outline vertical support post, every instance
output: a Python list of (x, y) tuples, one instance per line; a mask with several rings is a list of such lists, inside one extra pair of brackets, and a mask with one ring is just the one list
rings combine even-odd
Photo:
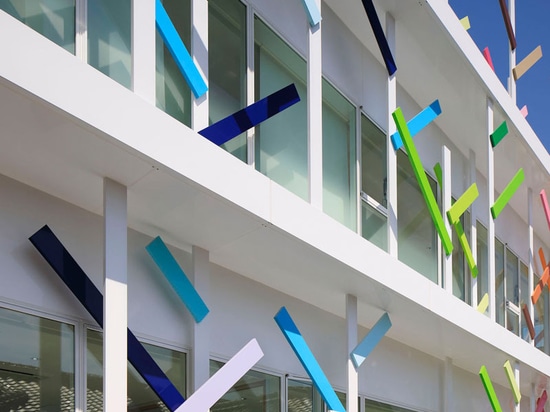
[[(528, 229), (529, 251), (528, 279), (528, 290), (533, 292), (534, 286), (534, 265), (535, 263), (534, 258), (535, 254), (534, 247), (534, 241), (533, 218), (533, 193), (532, 188), (528, 188)], [(528, 299), (528, 308), (530, 316), (534, 323), (534, 306), (531, 299)], [(534, 339), (531, 340), (531, 345), (535, 345)]]
[(487, 102), (487, 133), (486, 137), (487, 157), (487, 168), (488, 204), (487, 211), (488, 233), (488, 268), (489, 312), (491, 320), (496, 322), (496, 307), (495, 268), (495, 224), (490, 211), (490, 207), (494, 204), (494, 154), (490, 139), (490, 134), (492, 133), (494, 125), (494, 119), (493, 102), (488, 97)]
[(358, 337), (357, 326), (358, 322), (357, 315), (357, 296), (346, 294), (346, 309), (347, 331), (347, 386), (348, 388), (346, 400), (346, 412), (358, 412), (358, 405), (357, 401), (358, 395), (358, 372), (357, 372), (349, 354), (354, 350), (358, 342)]
[(132, 77), (132, 90), (138, 95), (154, 106), (155, 104), (156, 75), (155, 34), (155, 0), (132, 0)]
[(453, 369), (452, 359), (446, 356), (444, 363), (444, 368), (443, 393), (443, 412), (449, 412), (453, 410), (452, 406), (453, 384), (453, 372), (452, 367)]
[[(548, 289), (544, 288), (542, 295), (544, 300), (543, 302), (544, 306), (544, 331), (545, 335), (550, 333), (550, 311), (549, 296)], [(544, 339), (544, 353), (550, 356), (550, 339)]]
[[(509, 75), (508, 90), (509, 94), (514, 102), (516, 104), (516, 82), (513, 75), (513, 70), (516, 65), (516, 50), (514, 50), (510, 46), (509, 51)], [(512, 29), (515, 34), (515, 0), (508, 0), (509, 13)]]
[[(192, 28), (191, 39), (191, 51), (193, 59), (199, 71), (208, 84), (209, 73), (208, 72), (208, 0), (192, 0), (191, 5)], [(193, 130), (197, 131), (206, 128), (209, 124), (209, 117), (208, 98), (209, 92), (207, 92), (198, 99), (193, 96), (192, 126)]]
[[(247, 107), (255, 102), (255, 80), (254, 71), (255, 63), (254, 40), (255, 36), (254, 31), (254, 11), (253, 7), (249, 6), (247, 8), (246, 24), (247, 30), (247, 38), (246, 42), (247, 46), (247, 70), (246, 91), (247, 89), (246, 101)], [(256, 128), (252, 128), (247, 131), (247, 164), (251, 165), (254, 169), (255, 165), (255, 132)]]
[[(443, 212), (445, 227), (448, 233), (452, 234), (452, 229), (445, 212), (451, 208), (451, 186), (452, 182), (451, 173), (451, 152), (446, 146), (442, 146), (442, 174), (443, 172), (442, 181), (442, 196)], [(446, 291), (452, 294), (452, 254), (443, 257), (444, 261), (443, 267), (444, 287)]]
[[(309, 198), (311, 205), (321, 210), (323, 209), (323, 174), (322, 157), (323, 155), (322, 104), (322, 32), (321, 27), (322, 21), (313, 27), (308, 27), (308, 62), (307, 69), (308, 87), (307, 91), (308, 131), (308, 154), (309, 176)], [(321, 9), (321, 0), (315, 0), (320, 11)]]
[[(518, 388), (521, 388), (520, 381), (520, 371), (519, 366), (520, 366), (518, 361), (515, 361), (514, 364), (514, 376), (516, 383), (517, 381)], [(520, 403), (516, 403), (514, 407), (514, 412), (520, 412)]]
[[(199, 323), (193, 323), (193, 338), (192, 336), (193, 349), (191, 355), (191, 388), (193, 393), (200, 388), (209, 378), (209, 366), (210, 348), (209, 342), (210, 336), (209, 331), (209, 321), (208, 316)], [(210, 275), (209, 266), (209, 252), (196, 246), (192, 246), (192, 262), (193, 260), (192, 280), (197, 291), (206, 302), (208, 301), (209, 289), (209, 279)]]
[(76, 0), (75, 5), (75, 18), (76, 22), (75, 29), (75, 53), (76, 57), (82, 61), (87, 62), (87, 0)]
[(104, 412), (118, 412), (127, 409), (127, 187), (105, 177), (103, 184), (104, 188), (104, 300), (104, 331), (103, 354), (104, 360), (103, 371), (104, 377), (103, 381), (104, 407)]
[[(471, 219), (470, 238), (469, 240), (472, 254), (477, 264), (477, 220), (478, 208), (475, 201), (471, 207)], [(471, 185), (477, 181), (476, 156), (474, 151), (470, 150), (469, 156), (470, 176), (469, 184)], [(471, 278), (471, 301), (472, 307), (477, 308), (478, 304), (478, 277)]]
[(531, 387), (530, 406), (530, 412), (535, 412), (536, 410), (536, 399), (537, 401), (536, 392), (536, 388), (534, 383), (531, 383)]
[[(396, 131), (396, 127), (392, 117), (392, 113), (397, 107), (397, 87), (396, 72), (393, 75), (388, 77), (387, 84), (387, 113), (388, 117), (387, 130), (387, 141), (386, 145), (387, 157), (387, 192), (388, 228), (388, 252), (392, 257), (398, 258), (398, 241), (397, 188), (397, 154), (392, 145), (391, 140), (391, 135)], [(396, 56), (396, 47), (395, 20), (390, 13), (386, 13), (386, 34), (388, 43), (393, 55)]]

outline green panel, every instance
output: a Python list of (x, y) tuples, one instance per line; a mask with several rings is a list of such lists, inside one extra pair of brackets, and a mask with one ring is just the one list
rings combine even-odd
[(442, 169), (442, 168), (439, 162), (435, 164), (433, 169), (436, 176), (437, 181), (440, 187), (443, 188)]
[(524, 180), (524, 171), (521, 167), (514, 177), (506, 187), (491, 208), (491, 212), (493, 219), (497, 218), (521, 184)]
[(420, 159), (401, 110), (399, 106), (392, 114), (398, 130), (401, 136), (417, 179), (421, 190), (428, 207), (431, 216), (442, 242), (446, 255), (451, 255), (453, 248), (452, 241), (447, 231), (442, 217), (439, 211), (437, 203), (433, 193), (431, 189)]
[(490, 136), (490, 140), (493, 148), (497, 146), (503, 138), (507, 135), (508, 131), (507, 124), (505, 120)]
[(502, 409), (497, 398), (495, 391), (489, 377), (486, 367), (483, 365), (479, 371), (479, 375), (481, 379), (488, 397), (494, 412), (502, 412)]
[(457, 224), (456, 223), (468, 208), (474, 201), (479, 195), (476, 183), (473, 183), (464, 193), (454, 204), (447, 212), (447, 217), (451, 225)]
[(458, 220), (454, 225), (455, 229), (457, 232), (459, 241), (462, 248), (471, 272), (472, 277), (476, 278), (478, 274), (478, 268), (474, 259), (471, 249), (460, 220)]

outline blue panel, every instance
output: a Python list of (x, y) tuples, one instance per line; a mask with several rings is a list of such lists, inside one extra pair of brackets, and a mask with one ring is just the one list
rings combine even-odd
[[(418, 133), (425, 127), (431, 123), (435, 118), (441, 114), (441, 108), (438, 99), (431, 103), (431, 104), (410, 120), (407, 124), (411, 134), (411, 137), (413, 137)], [(394, 150), (398, 150), (403, 146), (403, 142), (401, 137), (398, 131), (391, 135), (391, 139)]]
[(201, 322), (208, 313), (210, 311), (200, 296), (160, 237), (156, 237), (146, 248), (146, 249), (183, 302), (191, 313), (197, 323)]
[(202, 130), (198, 133), (217, 145), (221, 145), (262, 122), (277, 114), (300, 101), (300, 99), (294, 83), (282, 89), (221, 120)]
[[(29, 238), (31, 242), (75, 296), (88, 311), (99, 326), (103, 327), (103, 296), (48, 226), (46, 225)], [(128, 359), (134, 367), (169, 409), (173, 412), (185, 401), (183, 397), (128, 328)]]
[(373, 31), (386, 66), (389, 76), (393, 75), (397, 69), (395, 62), (386, 38), (380, 22), (378, 17), (372, 0), (362, 0), (363, 5), (368, 17), (371, 26)]
[(315, 0), (302, 0), (305, 9), (308, 16), (309, 22), (312, 27), (316, 25), (320, 22), (322, 18), (321, 17), (320, 11), (316, 4)]
[(344, 408), (321, 368), (285, 307), (283, 306), (274, 318), (298, 358), (320, 394), (327, 405), (329, 410), (333, 410), (339, 412), (345, 412)]
[(192, 90), (195, 97), (198, 98), (205, 94), (208, 88), (187, 50), (162, 4), (160, 0), (156, 0), (156, 10), (155, 14), (156, 26), (165, 44), (169, 50), (186, 81)]
[(390, 328), (392, 325), (388, 313), (385, 313), (378, 321), (363, 339), (355, 348), (350, 355), (356, 369), (359, 368), (366, 358), (380, 341)]

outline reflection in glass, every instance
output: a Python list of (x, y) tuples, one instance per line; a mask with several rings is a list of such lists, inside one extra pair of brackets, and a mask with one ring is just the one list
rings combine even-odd
[(362, 208), (362, 236), (383, 250), (387, 251), (387, 217), (372, 207), (364, 201), (361, 202)]
[(0, 308), (0, 411), (55, 412), (75, 411), (74, 340), (74, 326), (6, 309)]
[[(103, 412), (103, 339), (102, 332), (87, 329), (87, 380), (86, 384), (87, 392), (87, 412)], [(184, 353), (144, 343), (144, 347), (178, 390), (185, 397), (186, 377), (186, 357)], [(169, 412), (166, 407), (129, 362), (128, 365), (128, 411), (156, 411)]]
[(365, 399), (365, 412), (413, 412), (411, 410), (375, 401), (367, 399)]
[(323, 211), (349, 228), (356, 231), (356, 207), (357, 203), (356, 184), (356, 108), (323, 78), (322, 85), (323, 102), (322, 107), (323, 139)]
[(307, 125), (307, 66), (305, 60), (294, 51), (279, 37), (260, 20), (256, 16), (254, 29), (255, 43), (255, 89), (257, 101), (294, 82), (300, 97), (300, 102), (287, 109), (256, 127), (255, 146), (255, 163), (257, 170), (287, 189), (306, 200), (309, 196)]
[(520, 294), (519, 285), (519, 261), (517, 256), (508, 249), (506, 249), (506, 283), (507, 320), (506, 325), (507, 329), (519, 336), (519, 292)]
[[(470, 282), (471, 275), (469, 267), (466, 261), (463, 249), (459, 241), (457, 231), (452, 227), (452, 240), (453, 244), (452, 261), (452, 266), (453, 284), (452, 288), (454, 296), (469, 304), (471, 303)], [(462, 225), (466, 238), (470, 244), (471, 225), (470, 212), (466, 211), (460, 218), (460, 222)]]
[(497, 239), (495, 239), (495, 285), (496, 297), (495, 301), (496, 303), (496, 320), (500, 325), (505, 326), (505, 299), (504, 276), (504, 244)]
[[(208, 1), (209, 9), (209, 109), (210, 125), (246, 107), (246, 74), (247, 70), (246, 51), (246, 7), (238, 0), (212, 0)], [(226, 150), (245, 162), (247, 161), (247, 149), (246, 132), (221, 146)]]
[(478, 269), (477, 283), (478, 293), (478, 297), (477, 301), (480, 302), (484, 295), (489, 292), (488, 269), (488, 246), (487, 229), (478, 221), (476, 222), (477, 242), (477, 261), (476, 261)]
[[(534, 306), (534, 320), (533, 320), (535, 331), (535, 346), (539, 349), (544, 352), (545, 351), (544, 344), (545, 340), (544, 337), (545, 333), (544, 328), (544, 317), (546, 302), (548, 296), (548, 292), (543, 292), (537, 302)], [(538, 284), (540, 278), (534, 273), (534, 285)]]
[(4, 11), (71, 53), (75, 54), (75, 0), (0, 0), (0, 10)]
[[(249, 371), (209, 410), (212, 412), (254, 412), (260, 411), (265, 412), (280, 412), (280, 379), (279, 377), (255, 371)], [(215, 373), (223, 366), (222, 362), (210, 360), (210, 373), (211, 377)]]
[(387, 172), (386, 135), (372, 121), (362, 114), (361, 117), (361, 191), (371, 197), (384, 207), (387, 207)]

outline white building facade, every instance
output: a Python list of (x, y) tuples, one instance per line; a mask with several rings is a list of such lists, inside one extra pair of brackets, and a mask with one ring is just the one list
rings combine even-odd
[[(265, 356), (210, 409), (214, 412), (320, 412), (328, 409), (273, 318), (282, 306), (286, 307), (347, 411), (492, 411), (478, 372), (485, 364), (503, 410), (534, 411), (550, 377), (549, 302), (547, 286), (535, 305), (530, 297), (544, 271), (539, 260), (539, 249), (550, 256), (550, 231), (538, 193), (550, 185), (550, 156), (445, 0), (387, 0), (374, 2), (398, 69), (389, 77), (361, 1), (314, 0), (322, 15), (321, 23), (311, 27), (301, 0), (163, 0), (163, 4), (210, 90), (196, 99), (155, 28), (155, 0), (0, 0), (0, 257), (0, 411), (118, 411), (122, 403), (131, 411), (169, 410), (127, 362), (126, 327), (131, 330), (186, 400), (249, 341), (256, 338)], [(408, 120), (438, 99), (443, 113), (413, 138), (442, 214), (475, 182), (480, 194), (460, 219), (480, 273), (473, 278), (454, 228), (447, 224), (454, 251), (446, 256), (405, 149), (393, 149), (390, 136), (397, 130), (391, 113), (399, 106)], [(28, 239), (47, 224), (103, 295), (105, 346), (102, 329)], [(219, 147), (198, 134), (202, 129), (290, 84), (294, 84), (302, 101)], [(145, 248), (157, 235), (162, 238), (210, 311), (198, 324)], [(385, 312), (393, 325), (358, 370), (349, 360), (351, 351)], [(520, 168), (526, 177), (498, 218), (491, 217), (491, 207)], [(510, 360), (522, 397), (517, 404), (502, 365)], [(508, 135), (493, 149), (489, 137), (505, 120)], [(490, 304), (483, 314), (477, 308), (486, 293)], [(535, 338), (530, 337), (526, 312), (534, 324)], [(442, 169), (441, 185), (433, 168), (439, 163)]]

